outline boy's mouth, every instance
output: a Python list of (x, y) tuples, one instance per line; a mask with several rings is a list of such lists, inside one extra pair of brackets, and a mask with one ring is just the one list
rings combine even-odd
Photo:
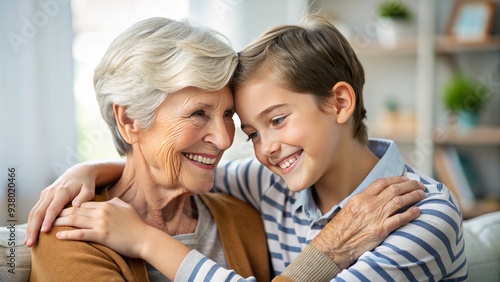
[(288, 168), (294, 164), (303, 151), (303, 150), (300, 151), (294, 154), (289, 157), (288, 157), (282, 161), (278, 163), (278, 166), (283, 170)]

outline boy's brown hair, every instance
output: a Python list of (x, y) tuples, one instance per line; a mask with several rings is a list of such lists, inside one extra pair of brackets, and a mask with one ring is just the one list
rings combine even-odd
[(351, 46), (341, 33), (326, 19), (317, 15), (306, 15), (299, 25), (283, 25), (268, 30), (239, 53), (239, 63), (232, 81), (233, 90), (267, 72), (272, 72), (282, 84), (281, 86), (294, 92), (312, 94), (315, 98), (318, 104), (325, 103), (332, 94), (331, 89), (338, 82), (343, 81), (349, 83), (355, 91), (356, 99), (356, 106), (353, 114), (354, 122), (354, 137), (362, 144), (367, 144), (367, 130), (364, 120), (366, 116), (366, 111), (364, 107), (362, 91), (365, 80), (363, 68)]

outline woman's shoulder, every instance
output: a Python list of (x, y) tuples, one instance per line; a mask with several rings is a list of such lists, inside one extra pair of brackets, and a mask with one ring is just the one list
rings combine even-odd
[(61, 240), (56, 237), (57, 232), (68, 230), (72, 230), (77, 229), (72, 227), (54, 227), (47, 233), (40, 233), (37, 244), (31, 248), (32, 258), (32, 277), (33, 281), (65, 280), (65, 279), (77, 281), (90, 281), (98, 277), (102, 278), (106, 281), (119, 278), (126, 278), (133, 279), (133, 272), (137, 272), (131, 265), (128, 258), (122, 256), (109, 248), (99, 244), (85, 241)]

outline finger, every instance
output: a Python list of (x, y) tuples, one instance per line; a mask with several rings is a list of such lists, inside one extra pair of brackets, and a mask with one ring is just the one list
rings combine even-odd
[(69, 226), (82, 229), (90, 229), (94, 228), (95, 224), (95, 220), (94, 219), (84, 215), (77, 215), (73, 214), (63, 217), (57, 218), (54, 222), (54, 226)]
[(386, 228), (391, 231), (401, 227), (417, 218), (420, 214), (420, 210), (417, 206), (413, 206), (403, 212), (399, 213), (397, 213), (387, 219), (384, 223), (385, 225), (386, 223)]
[(385, 213), (388, 214), (392, 215), (396, 213), (400, 212), (406, 208), (424, 199), (425, 199), (426, 195), (424, 191), (420, 190), (415, 190), (411, 192), (403, 195), (394, 197), (391, 201), (386, 204), (385, 209)]
[(66, 217), (72, 215), (80, 215), (88, 217), (93, 217), (95, 209), (79, 207), (71, 207), (63, 210), (58, 216), (58, 218), (62, 217)]
[(383, 191), (379, 194), (383, 197), (387, 197), (387, 199), (391, 199), (392, 198), (410, 193), (411, 193), (418, 190), (423, 192), (425, 190), (425, 186), (421, 182), (414, 180), (409, 180), (411, 181), (407, 181), (393, 184), (388, 187)]
[(121, 207), (125, 207), (126, 208), (130, 206), (129, 204), (120, 199), (116, 197), (108, 201), (111, 204), (115, 206)]
[(409, 179), (403, 176), (391, 176), (393, 177), (384, 178), (380, 178), (375, 181), (371, 184), (365, 189), (366, 193), (377, 195), (381, 193), (386, 190), (386, 188), (392, 185), (393, 185), (407, 181)]
[(92, 200), (95, 195), (95, 190), (92, 188), (86, 185), (83, 185), (79, 193), (74, 199), (72, 202), (72, 205), (76, 207), (79, 207), (81, 204)]
[(42, 224), (45, 213), (44, 212), (49, 204), (50, 204), (50, 200), (47, 199), (42, 192), (41, 198), (35, 205), (31, 210), (29, 214), (28, 219), (26, 230), (26, 235), (24, 243), (26, 246), (31, 247), (36, 241), (40, 228)]
[(79, 208), (90, 209), (102, 209), (109, 204), (106, 202), (98, 202), (92, 201), (90, 202), (85, 202), (81, 204)]
[(49, 205), (46, 209), (41, 229), (42, 232), (48, 232), (51, 228), (54, 221), (65, 206), (70, 200), (70, 196), (65, 187), (61, 187), (54, 190), (54, 194), (51, 201)]
[(67, 230), (58, 232), (56, 235), (57, 238), (63, 240), (71, 240), (88, 241), (92, 241), (92, 239), (96, 237), (96, 232), (95, 230), (87, 229), (78, 229), (74, 230)]

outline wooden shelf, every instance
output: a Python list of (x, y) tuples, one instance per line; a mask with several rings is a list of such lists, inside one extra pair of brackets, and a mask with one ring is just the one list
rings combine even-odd
[[(435, 40), (435, 52), (438, 54), (451, 54), (471, 52), (487, 52), (500, 51), (500, 35), (493, 35), (486, 41), (477, 43), (471, 42), (460, 42), (449, 36), (437, 36)], [(416, 55), (417, 51), (418, 41), (416, 37), (411, 37), (407, 38), (402, 38), (398, 40), (394, 48), (387, 48), (380, 45), (375, 38), (365, 44), (353, 42), (351, 43), (354, 49), (359, 56), (399, 56)]]
[(435, 135), (434, 140), (436, 144), (445, 145), (471, 145), (469, 146), (483, 145), (481, 146), (489, 145), (493, 146), (500, 145), (500, 127), (493, 127), (482, 126), (468, 129), (460, 128), (439, 128), (435, 129)]
[(448, 36), (441, 36), (436, 38), (436, 52), (443, 54), (459, 53), (468, 52), (475, 52), (496, 51), (500, 51), (500, 35), (494, 35), (487, 40), (483, 42), (477, 42), (479, 43), (471, 42), (461, 42), (457, 41), (453, 38)]
[[(468, 129), (464, 128), (439, 127), (434, 130), (434, 143), (437, 145), (450, 145), (473, 146), (496, 146), (500, 145), (500, 127), (479, 126), (477, 127)], [(410, 144), (415, 142), (415, 132), (404, 128), (393, 127), (388, 130), (375, 130), (370, 133), (370, 137), (390, 139), (402, 144)]]
[(402, 38), (398, 40), (393, 48), (390, 48), (382, 46), (378, 43), (377, 38), (372, 38), (369, 42), (361, 44), (362, 43), (351, 42), (351, 46), (352, 45), (357, 55), (362, 56), (392, 56), (397, 55), (401, 56), (414, 55), (417, 53), (417, 37), (409, 37), (407, 38)]

